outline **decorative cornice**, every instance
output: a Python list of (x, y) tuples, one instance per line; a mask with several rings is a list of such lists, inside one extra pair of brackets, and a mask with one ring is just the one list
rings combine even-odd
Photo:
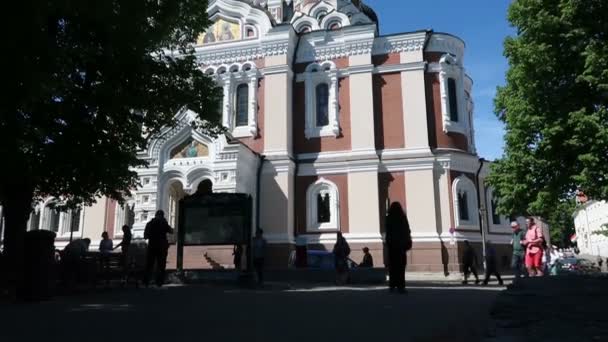
[(373, 55), (379, 55), (393, 53), (397, 53), (415, 51), (421, 51), (423, 48), (426, 41), (426, 32), (417, 32), (415, 33), (382, 37), (375, 39), (373, 47)]
[(196, 53), (198, 64), (202, 66), (216, 65), (233, 63), (259, 59), (264, 57), (263, 51), (258, 42), (248, 46), (240, 46), (228, 47), (226, 46), (221, 49), (209, 49), (201, 48), (197, 49)]

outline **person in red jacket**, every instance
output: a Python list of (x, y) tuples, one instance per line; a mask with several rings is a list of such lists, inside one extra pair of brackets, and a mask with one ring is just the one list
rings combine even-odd
[(530, 217), (526, 220), (527, 227), (527, 231), (525, 235), (525, 239), (522, 243), (526, 248), (525, 262), (528, 273), (531, 277), (544, 275), (542, 262), (544, 237), (542, 229), (536, 225), (534, 218)]

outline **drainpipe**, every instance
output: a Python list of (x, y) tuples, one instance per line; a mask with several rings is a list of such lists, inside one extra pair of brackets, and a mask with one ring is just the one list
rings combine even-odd
[[(294, 160), (294, 172), (293, 197), (294, 195), (293, 204), (293, 215), (294, 239), (297, 238), (298, 233), (297, 230), (297, 221), (298, 223), (297, 216), (298, 218), (297, 211), (298, 196), (297, 193), (297, 178), (298, 176), (299, 164), (297, 159), (294, 155), (293, 162)], [(299, 48), (302, 36), (298, 35), (297, 41), (292, 59), (292, 66), (295, 66), (297, 59), (297, 55)], [(296, 86), (297, 82), (297, 76), (294, 72), (292, 83), (292, 93)], [(293, 132), (293, 126), (292, 129)]]
[(485, 160), (484, 158), (479, 158), (479, 167), (476, 173), (476, 186), (478, 209), (478, 214), (480, 230), (481, 235), (482, 239), (482, 255), (483, 261), (484, 269), (485, 271), (487, 266), (486, 263), (486, 236), (483, 222), (486, 216), (485, 211), (485, 206), (481, 203), (480, 188), (479, 176), (483, 167)]

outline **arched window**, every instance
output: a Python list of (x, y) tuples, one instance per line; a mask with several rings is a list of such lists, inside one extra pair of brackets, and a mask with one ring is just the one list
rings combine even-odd
[(452, 186), (453, 209), (455, 228), (460, 229), (471, 229), (478, 230), (478, 215), (477, 213), (478, 207), (476, 195), (476, 189), (474, 183), (466, 175), (461, 175), (454, 180)]
[(456, 86), (456, 82), (454, 78), (448, 78), (448, 94), (449, 100), (450, 116), (450, 120), (454, 122), (458, 122), (459, 120), (458, 105), (458, 100)]
[(71, 233), (80, 232), (81, 220), (82, 209), (78, 208), (79, 209), (73, 209), (70, 214), (70, 220), (69, 231), (66, 233)]
[(341, 28), (341, 24), (338, 22), (333, 22), (328, 25), (329, 30), (337, 30)]
[(469, 221), (470, 219), (469, 215), (468, 200), (468, 193), (465, 191), (460, 191), (462, 192), (458, 192), (458, 202), (459, 216), (460, 220), (465, 221)]
[(248, 124), (248, 113), (249, 91), (249, 86), (246, 84), (241, 84), (237, 86), (236, 95), (235, 121), (235, 127), (245, 126), (249, 125)]
[(121, 205), (117, 205), (116, 211), (115, 222), (115, 235), (122, 235), (122, 228), (125, 224), (132, 228), (135, 222), (134, 201), (130, 198), (125, 204)]
[(50, 202), (45, 206), (44, 211), (44, 220), (43, 229), (49, 230), (56, 233), (59, 233), (61, 213), (54, 206), (54, 202)]
[(323, 127), (329, 125), (329, 87), (327, 83), (322, 83), (316, 86), (316, 123), (317, 127)]
[(310, 186), (307, 191), (307, 231), (332, 230), (340, 230), (339, 215), (339, 195), (337, 186), (333, 183), (324, 179), (321, 179)]
[(339, 112), (339, 84), (338, 71), (334, 63), (328, 61), (320, 64), (313, 63), (306, 67), (304, 76), (306, 96), (305, 137), (308, 139), (322, 137), (338, 137), (340, 133)]
[(494, 192), (492, 187), (488, 187), (486, 191), (486, 198), (487, 216), (489, 228), (489, 232), (497, 232), (501, 233), (506, 232), (510, 232), (509, 217), (502, 215), (498, 212), (498, 198), (494, 197)]
[(39, 208), (34, 208), (30, 216), (29, 226), (29, 230), (38, 230), (40, 227), (40, 212)]

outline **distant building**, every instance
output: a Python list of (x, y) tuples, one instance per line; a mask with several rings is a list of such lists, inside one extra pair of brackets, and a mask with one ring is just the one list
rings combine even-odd
[[(222, 109), (223, 124), (241, 144), (237, 144), (223, 136), (213, 138), (194, 131), (190, 126), (194, 113), (186, 111), (176, 113), (177, 125), (163, 130), (139, 156), (150, 164), (149, 168), (136, 169), (142, 184), (124, 206), (106, 198), (82, 211), (59, 213), (47, 206), (55, 199), (49, 199), (35, 206), (30, 222), (31, 229), (49, 229), (58, 232), (60, 246), (72, 234), (76, 237), (87, 236), (97, 240), (104, 229), (119, 239), (122, 224), (133, 225), (135, 236), (141, 236), (145, 225), (157, 209), (164, 209), (171, 224), (177, 226), (178, 200), (194, 191), (202, 180), (211, 180), (215, 192), (243, 192), (255, 196), (260, 186), (259, 222), (269, 242), (269, 265), (276, 267), (286, 267), (297, 238), (306, 241), (309, 247), (331, 249), (338, 231), (342, 232), (351, 245), (356, 261), (363, 246), (369, 247), (375, 260), (383, 260), (384, 217), (390, 202), (399, 201), (406, 208), (414, 240), (408, 263), (410, 271), (458, 271), (463, 240), (468, 240), (481, 250), (481, 223), (500, 253), (503, 266), (508, 264), (510, 233), (509, 220), (497, 213), (492, 189), (484, 185), (489, 163), (484, 163), (478, 180), (476, 174), (480, 165), (474, 140), (472, 80), (465, 72), (465, 42), (453, 35), (426, 30), (387, 35), (379, 35), (379, 21), (373, 10), (361, 1), (335, 0), (273, 0), (263, 1), (214, 0), (209, 2), (208, 15), (214, 23), (198, 40), (196, 51), (201, 70), (215, 80), (223, 89), (224, 99)], [(231, 247), (190, 248), (185, 253), (185, 265), (194, 265), (204, 251), (222, 264), (231, 264)], [(256, 154), (264, 157), (259, 185), (257, 179), (258, 159)]]
[(591, 200), (584, 203), (574, 212), (574, 220), (576, 232), (576, 241), (581, 254), (592, 255), (600, 255), (604, 257), (608, 257), (608, 237), (594, 233), (605, 229), (603, 225), (608, 225), (608, 203), (605, 201), (595, 201)]

